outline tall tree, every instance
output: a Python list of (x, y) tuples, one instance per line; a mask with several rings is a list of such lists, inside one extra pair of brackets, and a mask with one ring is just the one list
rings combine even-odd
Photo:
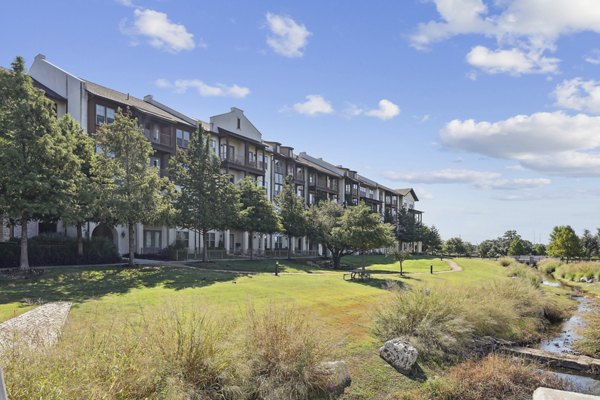
[(566, 226), (555, 226), (550, 236), (550, 242), (547, 247), (547, 254), (553, 257), (558, 257), (566, 259), (567, 263), (571, 259), (580, 255), (582, 250), (580, 241), (574, 230), (568, 225)]
[(100, 188), (96, 179), (95, 172), (95, 164), (97, 155), (95, 152), (95, 142), (89, 135), (85, 134), (79, 125), (70, 115), (67, 114), (58, 121), (58, 126), (63, 136), (67, 138), (69, 144), (73, 147), (73, 151), (78, 160), (79, 168), (73, 171), (73, 175), (71, 178), (75, 183), (73, 191), (61, 214), (64, 223), (68, 225), (74, 225), (76, 229), (78, 249), (78, 255), (83, 257), (83, 239), (82, 228), (84, 223), (91, 220), (98, 221), (98, 199), (100, 195)]
[(465, 243), (461, 238), (457, 237), (453, 237), (445, 241), (443, 245), (443, 253), (450, 255), (463, 255), (467, 253), (467, 247)]
[(590, 258), (597, 253), (600, 246), (597, 236), (592, 234), (588, 229), (585, 229), (583, 234), (581, 238), (581, 243), (583, 251), (585, 257)]
[(430, 227), (422, 223), (421, 228), (421, 240), (423, 243), (424, 249), (428, 250), (429, 252), (434, 253), (440, 250), (443, 243), (441, 237), (437, 228), (433, 225)]
[(419, 240), (419, 228), (417, 223), (413, 215), (405, 208), (401, 207), (397, 215), (397, 223), (395, 231), (396, 237), (401, 246), (404, 243), (413, 243)]
[(74, 183), (70, 178), (79, 166), (71, 145), (58, 129), (52, 101), (46, 98), (41, 90), (34, 88), (31, 78), (25, 73), (24, 59), (18, 56), (12, 64), (12, 71), (0, 71), (0, 172), (0, 210), (8, 216), (21, 224), (21, 245), (20, 270), (29, 271), (27, 230), (28, 220), (59, 216), (73, 191)]
[(524, 241), (517, 237), (512, 240), (512, 241), (509, 246), (507, 254), (513, 256), (517, 256), (526, 254), (525, 246), (523, 242)]
[(200, 126), (191, 138), (188, 149), (179, 152), (170, 162), (170, 176), (181, 189), (175, 203), (177, 225), (200, 232), (203, 238), (203, 262), (208, 262), (208, 238), (210, 230), (221, 230), (228, 229), (234, 226), (239, 212), (239, 192), (236, 186), (229, 182), (229, 177), (221, 172), (221, 162), (219, 158), (211, 147), (209, 134)]
[(331, 253), (334, 268), (339, 269), (342, 257), (353, 254), (358, 251), (363, 251), (392, 246), (394, 242), (393, 226), (381, 222), (381, 218), (378, 214), (372, 213), (371, 209), (362, 202), (356, 206), (345, 208), (335, 202), (322, 202), (311, 207), (309, 214), (309, 237), (324, 245)]
[(307, 226), (307, 222), (304, 202), (303, 198), (299, 196), (295, 193), (292, 178), (288, 177), (285, 182), (281, 191), (275, 199), (276, 209), (281, 221), (283, 232), (287, 235), (288, 241), (288, 260), (291, 259), (291, 241), (292, 237), (301, 237), (306, 234)]
[(258, 186), (256, 181), (249, 177), (247, 177), (240, 182), (240, 196), (241, 208), (238, 220), (236, 224), (239, 229), (249, 233), (250, 258), (253, 259), (253, 239), (254, 233), (269, 234), (281, 231), (282, 229), (279, 219), (274, 210), (272, 203), (267, 200), (265, 188)]
[(102, 201), (106, 205), (110, 221), (128, 226), (129, 239), (128, 243), (129, 259), (130, 266), (134, 264), (135, 243), (134, 228), (137, 223), (152, 224), (166, 221), (171, 210), (171, 197), (173, 190), (172, 183), (166, 178), (160, 178), (158, 168), (150, 166), (150, 157), (154, 152), (151, 144), (144, 135), (143, 130), (139, 125), (137, 120), (128, 110), (124, 113), (118, 108), (113, 124), (103, 124), (95, 135), (102, 156), (98, 158), (97, 164), (99, 175), (103, 177)]

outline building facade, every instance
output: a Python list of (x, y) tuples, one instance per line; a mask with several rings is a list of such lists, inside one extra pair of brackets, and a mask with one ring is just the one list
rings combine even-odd
[[(37, 55), (29, 71), (35, 85), (46, 93), (47, 97), (54, 101), (57, 117), (70, 114), (88, 134), (94, 133), (101, 124), (111, 124), (118, 109), (130, 111), (138, 120), (154, 150), (150, 165), (158, 167), (161, 175), (168, 177), (168, 161), (178, 151), (187, 147), (199, 124), (209, 133), (212, 147), (221, 160), (222, 171), (228, 175), (234, 184), (248, 176), (264, 189), (269, 200), (274, 201), (288, 178), (293, 184), (296, 193), (309, 206), (321, 201), (335, 201), (346, 206), (356, 205), (362, 201), (383, 218), (388, 215), (394, 218), (403, 206), (421, 223), (423, 213), (414, 208), (418, 199), (413, 189), (391, 189), (361, 175), (351, 169), (331, 163), (303, 152), (296, 155), (293, 148), (274, 141), (264, 139), (262, 134), (239, 108), (233, 107), (228, 112), (210, 117), (208, 122), (187, 116), (156, 100), (150, 95), (140, 98), (80, 78), (51, 63), (42, 55)], [(290, 247), (295, 255), (324, 255), (322, 247), (304, 238), (288, 238), (281, 234), (268, 235), (256, 234), (251, 241), (248, 232), (229, 230), (223, 232), (211, 231), (207, 243), (203, 243), (203, 238), (194, 231), (173, 227), (136, 225), (135, 230), (135, 249), (138, 254), (155, 254), (177, 240), (187, 243), (188, 252), (197, 252), (205, 246), (232, 255), (246, 255), (252, 242), (254, 254), (276, 255)], [(121, 254), (127, 253), (128, 233), (125, 226), (110, 226), (89, 222), (84, 228), (84, 237), (103, 236), (113, 241)], [(75, 235), (74, 227), (63, 226), (60, 221), (54, 225), (33, 221), (29, 227), (30, 236), (35, 236), (41, 233), (64, 232), (69, 235)], [(15, 227), (10, 231), (3, 227), (0, 239), (19, 235), (19, 228)], [(420, 252), (421, 246), (417, 243), (409, 245), (411, 249)]]

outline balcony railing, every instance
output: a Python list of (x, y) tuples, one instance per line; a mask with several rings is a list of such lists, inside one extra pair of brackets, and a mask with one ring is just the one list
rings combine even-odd
[(223, 163), (227, 162), (236, 165), (244, 167), (249, 167), (251, 168), (264, 170), (265, 163), (263, 161), (251, 160), (247, 160), (243, 157), (237, 157), (225, 155), (225, 156), (221, 155), (221, 159)]
[(171, 147), (171, 135), (167, 133), (159, 133), (158, 135), (146, 133), (146, 137), (153, 143), (155, 143), (170, 147)]

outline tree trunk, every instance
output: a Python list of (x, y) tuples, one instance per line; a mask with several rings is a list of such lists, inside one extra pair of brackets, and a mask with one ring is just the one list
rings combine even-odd
[(291, 237), (292, 236), (288, 235), (288, 244), (287, 259), (290, 260), (291, 260)]
[(82, 224), (83, 223), (79, 222), (76, 224), (77, 236), (77, 240), (78, 256), (83, 258), (84, 254), (83, 240), (82, 229)]
[(130, 222), (129, 224), (128, 222), (128, 231), (129, 237), (128, 241), (129, 255), (129, 266), (133, 266), (134, 264), (135, 243), (134, 240), (134, 224)]
[(206, 263), (209, 261), (208, 258), (208, 230), (204, 230), (202, 231), (203, 243), (203, 262)]
[(403, 264), (401, 260), (400, 263), (400, 276), (403, 276)]
[(20, 266), (20, 270), (24, 272), (28, 272), (30, 270), (28, 256), (28, 236), (27, 238), (28, 230), (28, 219), (26, 214), (23, 214), (21, 220), (21, 225), (22, 229), (21, 234), (21, 243)]
[(249, 232), (249, 244), (250, 256), (250, 260), (253, 260), (253, 231)]
[(332, 252), (332, 254), (333, 268), (337, 270), (338, 269), (340, 269), (341, 255), (337, 252)]

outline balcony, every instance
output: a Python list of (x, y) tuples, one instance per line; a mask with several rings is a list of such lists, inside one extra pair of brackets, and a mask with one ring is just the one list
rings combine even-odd
[(244, 169), (249, 169), (253, 172), (258, 172), (264, 173), (265, 162), (259, 162), (256, 160), (247, 160), (242, 156), (238, 156), (238, 157), (226, 155), (221, 155), (222, 164), (225, 168), (229, 167), (229, 168), (233, 167), (234, 168), (238, 167)]
[(147, 132), (146, 131), (145, 136), (153, 143), (154, 143), (169, 147), (173, 146), (172, 145), (171, 139), (171, 135), (167, 133), (162, 133), (154, 134)]

